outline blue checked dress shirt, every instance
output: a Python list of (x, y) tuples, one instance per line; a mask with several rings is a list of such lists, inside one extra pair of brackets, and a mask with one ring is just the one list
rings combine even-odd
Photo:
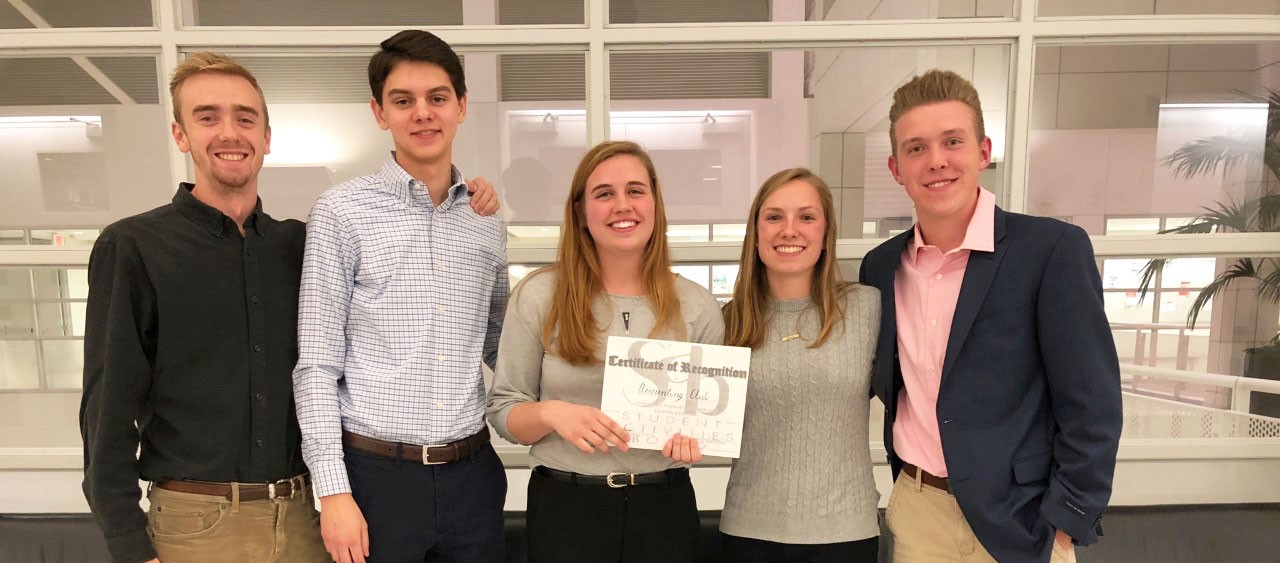
[(434, 206), (424, 185), (398, 165), (392, 153), (378, 173), (345, 182), (322, 195), (310, 212), (299, 297), (299, 359), (292, 376), (304, 458), (310, 468), (318, 497), (350, 492), (341, 439), (342, 429), (382, 440), (415, 444), (442, 444), (474, 434), (484, 427), (485, 395), (481, 361), (493, 367), (509, 291), (504, 223), (497, 217), (480, 217), (470, 208), (467, 187), (455, 167), (447, 196), (439, 207)]

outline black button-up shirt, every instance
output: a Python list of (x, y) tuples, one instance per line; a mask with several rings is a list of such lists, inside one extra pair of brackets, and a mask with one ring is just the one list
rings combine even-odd
[(107, 226), (95, 244), (90, 258), (81, 428), (85, 451), (85, 494), (116, 561), (144, 561), (156, 556), (145, 529), (148, 521), (139, 506), (138, 479), (156, 482), (173, 479), (257, 483), (281, 480), (305, 471), (291, 387), (297, 353), (296, 334), (297, 300), (306, 226), (296, 220), (276, 221), (261, 211), (261, 201), (246, 219), (243, 236), (232, 219), (193, 197), (190, 184), (182, 184), (170, 204)]

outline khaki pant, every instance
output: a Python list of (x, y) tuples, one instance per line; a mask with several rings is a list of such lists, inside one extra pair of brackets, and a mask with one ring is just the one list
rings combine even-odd
[[(954, 496), (949, 493), (924, 484), (901, 472), (893, 487), (886, 512), (886, 520), (893, 537), (892, 562), (900, 563), (995, 563), (995, 559), (981, 545), (963, 515)], [(1061, 548), (1055, 541), (1050, 563), (1076, 563), (1074, 547)]]
[(314, 508), (310, 487), (301, 488), (292, 498), (234, 502), (223, 497), (178, 492), (152, 487), (149, 494), (148, 530), (161, 563), (251, 562), (276, 563), (327, 563), (331, 561), (320, 534), (319, 514)]

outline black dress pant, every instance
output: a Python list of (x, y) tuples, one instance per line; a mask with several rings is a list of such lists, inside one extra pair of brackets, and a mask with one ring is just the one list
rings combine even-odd
[(354, 498), (367, 521), (370, 543), (370, 563), (504, 563), (503, 511), (507, 486), (505, 471), (499, 457), (490, 445), (486, 445), (471, 458), (447, 464), (430, 465), (376, 456), (348, 448), (343, 449)]
[(827, 544), (788, 544), (722, 534), (724, 552), (723, 563), (876, 563), (878, 556), (878, 536), (856, 541)]
[(693, 488), (687, 470), (671, 472), (668, 482), (615, 488), (602, 485), (563, 482), (534, 472), (529, 482), (527, 515), (528, 551), (530, 563), (692, 563), (697, 560), (700, 525)]

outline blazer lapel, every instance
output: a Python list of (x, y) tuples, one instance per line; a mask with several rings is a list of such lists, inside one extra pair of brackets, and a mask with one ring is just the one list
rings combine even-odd
[(989, 253), (973, 251), (970, 254), (952, 322), (942, 373), (941, 385), (945, 383), (963, 346), (982, 304), (991, 288), (991, 284), (1007, 250), (1007, 245), (1003, 244), (1005, 233), (1005, 212), (997, 206), (995, 210), (994, 251)]

